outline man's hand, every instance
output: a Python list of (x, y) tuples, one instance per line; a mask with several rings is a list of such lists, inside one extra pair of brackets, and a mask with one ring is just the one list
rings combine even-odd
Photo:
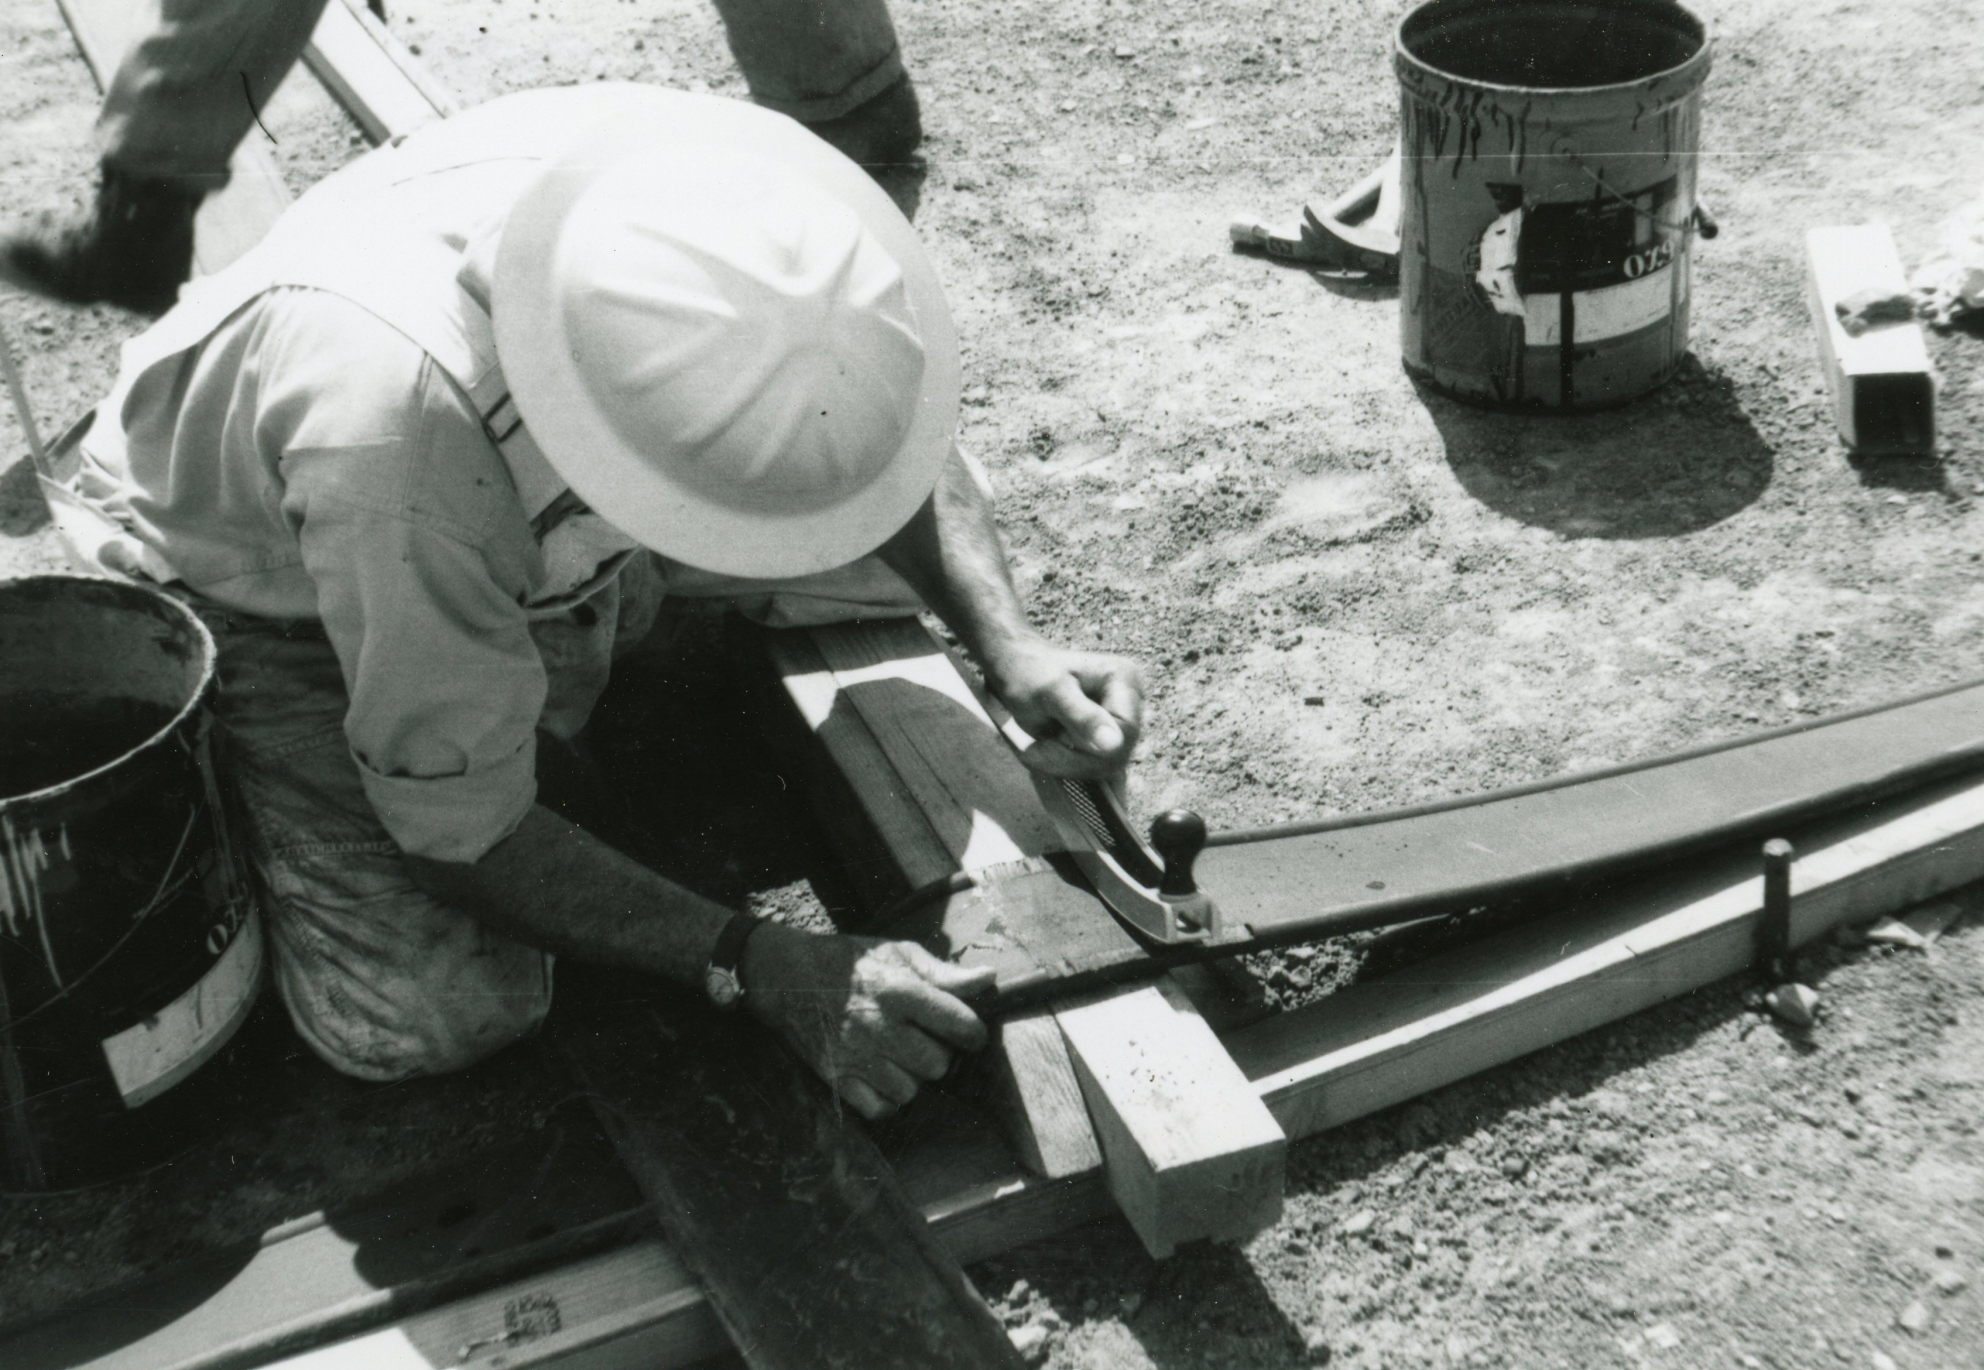
[(988, 666), (988, 685), (1036, 743), (1020, 754), (1027, 765), (1044, 773), (1074, 779), (1102, 779), (1119, 773), (1127, 764), (1140, 736), (1144, 684), (1139, 666), (1128, 657), (1069, 649), (1037, 641), (1006, 651), (996, 663)]
[(958, 1051), (978, 1051), (987, 1041), (986, 1027), (960, 997), (991, 987), (991, 968), (966, 969), (939, 960), (915, 944), (846, 936), (819, 936), (772, 925), (760, 928), (747, 945), (740, 971), (746, 1007), (782, 1034), (799, 1055), (863, 1117), (878, 1120), (911, 1101), (923, 1084), (945, 1078)]

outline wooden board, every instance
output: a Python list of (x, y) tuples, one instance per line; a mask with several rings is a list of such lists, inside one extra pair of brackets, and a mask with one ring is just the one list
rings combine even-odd
[(292, 1348), (308, 1347), (385, 1325), (507, 1280), (524, 1279), (652, 1233), (639, 1195), (585, 1109), (576, 1106), (553, 1114), (542, 1131), (351, 1211), (315, 1215), (282, 1224), (256, 1241), (177, 1265), (157, 1278), (117, 1289), (48, 1319), (0, 1330), (0, 1364), (11, 1370), (205, 1370), (222, 1365), (263, 1363)]
[(1488, 905), (1561, 900), (1582, 884), (1637, 878), (1736, 840), (1759, 841), (1826, 813), (1847, 812), (1984, 765), (1984, 684), (1971, 682), (1910, 700), (1592, 773), (1412, 808), (1216, 836), (1197, 864), (1200, 885), (1217, 899), (1229, 920), (1246, 923), (1262, 943), (1301, 940)]
[(1182, 1242), (1202, 1239), (1241, 1240), (1272, 1224), (1280, 1216), (1287, 1138), (1210, 1028), (1180, 991), (1156, 984), (1130, 993), (1098, 996), (1056, 1012), (1103, 1149), (1108, 1186), (1125, 1217), (1153, 1257), (1169, 1257)]
[[(292, 199), (259, 134), (251, 134), (233, 153), (229, 185), (204, 199), (195, 221), (195, 271), (204, 274), (216, 272), (235, 260), (262, 238)], [(153, 7), (124, 0), (57, 0), (63, 14), (100, 90), (106, 88), (128, 47), (146, 33), (155, 18)]]
[(1034, 1173), (1052, 1179), (1100, 1169), (1103, 1159), (1080, 1083), (1057, 1017), (1052, 1011), (1041, 1010), (1007, 1017), (993, 1025), (997, 1037), (994, 1063), (998, 1103), (1009, 1135), (1024, 1162)]
[(682, 1003), (682, 993), (610, 977), (576, 987), (566, 978), (567, 1014), (554, 1030), (559, 1050), (586, 1087), (619, 1152), (746, 1362), (763, 1370), (799, 1370), (803, 1367), (920, 1370), (931, 1365), (1014, 1368), (1021, 1364), (1002, 1327), (902, 1192), (874, 1144), (795, 1058), (755, 1020)]
[[(1762, 898), (1761, 856), (1737, 851), (1663, 880), (1631, 883), (1507, 933), (1234, 1032), (1224, 1043), (1291, 1136), (1307, 1135), (1397, 1103), (1744, 970), (1754, 961)], [(1984, 877), (1984, 786), (1948, 781), (1940, 788), (1799, 833), (1793, 873), (1793, 942), (1802, 945), (1838, 925), (1897, 911)]]
[(369, 10), (344, 0), (330, 0), (303, 54), (303, 60), (322, 85), (359, 125), (366, 138), (375, 145), (407, 134), (424, 125), (454, 112), (457, 106), (450, 93), (426, 75), (412, 55)]
[(666, 1244), (650, 1239), (525, 1279), (509, 1282), (368, 1333), (307, 1351), (275, 1363), (288, 1370), (432, 1370), (436, 1367), (475, 1367), (481, 1370), (649, 1370), (653, 1367), (690, 1365), (724, 1351), (730, 1344), (706, 1300)]
[(1891, 233), (1884, 225), (1815, 228), (1807, 232), (1807, 295), (1836, 424), (1843, 441), (1866, 456), (1928, 455), (1935, 450), (1935, 385), (1921, 326), (1911, 320), (1877, 324), (1856, 336), (1844, 326), (1835, 306), (1865, 291), (1912, 298)]

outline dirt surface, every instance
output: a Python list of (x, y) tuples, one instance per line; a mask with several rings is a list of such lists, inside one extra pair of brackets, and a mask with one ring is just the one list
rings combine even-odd
[[(1693, 355), (1675, 383), (1619, 411), (1569, 420), (1484, 413), (1415, 388), (1398, 369), (1396, 292), (1229, 252), (1224, 225), (1236, 208), (1283, 220), (1366, 172), (1388, 149), (1397, 115), (1386, 45), (1400, 5), (919, 1), (895, 9), (930, 131), (918, 222), (946, 277), (966, 350), (965, 443), (990, 466), (1024, 593), (1050, 632), (1142, 655), (1151, 668), (1151, 724), (1132, 788), (1140, 812), (1188, 802), (1220, 827), (1412, 802), (1649, 754), (1984, 673), (1984, 340), (1937, 334), (1942, 450), (1936, 462), (1852, 464), (1831, 432), (1802, 294), (1801, 233), (1810, 225), (1883, 219), (1912, 265), (1932, 249), (1938, 219), (1984, 190), (1984, 28), (1929, 0), (1752, 0), (1703, 6), (1718, 34), (1700, 179), (1724, 232), (1696, 249)], [(1057, 1366), (1885, 1366), (1941, 1370), (1984, 1363), (1984, 933), (1975, 914), (1930, 954), (1836, 946), (1811, 959), (1828, 1011), (1808, 1036), (1785, 1034), (1725, 984), (1293, 1148), (1285, 1220), (1250, 1244), (1148, 1264), (1119, 1224), (1027, 1248), (973, 1272), (1031, 1354)], [(392, 23), (467, 101), (542, 83), (628, 78), (741, 93), (713, 13), (687, 1), (406, 0)], [(0, 178), (10, 210), (76, 202), (85, 186), (94, 93), (49, 3), (13, 0), (0, 10)], [(15, 1312), (140, 1266), (142, 1194), (0, 1209), (0, 1298)], [(82, 411), (107, 385), (129, 319), (5, 298), (0, 303), (45, 430)], [(301, 75), (266, 112), (287, 177), (300, 187), (358, 147), (348, 127)], [(0, 455), (0, 573), (57, 562), (25, 463)], [(363, 1179), (349, 1161), (263, 1157), (268, 1203), (227, 1210), (239, 1228)], [(1338, 944), (1252, 963), (1278, 1001), (1312, 998), (1355, 970), (1357, 949)], [(730, 877), (785, 905), (810, 902), (797, 871), (745, 868)], [(378, 1142), (388, 1169), (469, 1144), (439, 1132)], [(452, 1089), (495, 1102), (508, 1085), (480, 1078), (418, 1095), (442, 1118)], [(126, 1236), (73, 1235), (122, 1202)], [(271, 1123), (270, 1145), (299, 1145), (309, 1130)]]

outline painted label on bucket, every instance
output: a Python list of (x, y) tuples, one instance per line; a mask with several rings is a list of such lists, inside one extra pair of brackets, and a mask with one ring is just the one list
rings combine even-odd
[(254, 1004), (262, 975), (263, 945), (259, 919), (247, 918), (222, 955), (196, 983), (152, 1016), (102, 1041), (108, 1067), (127, 1108), (137, 1108), (168, 1090), (192, 1074), (226, 1044)]

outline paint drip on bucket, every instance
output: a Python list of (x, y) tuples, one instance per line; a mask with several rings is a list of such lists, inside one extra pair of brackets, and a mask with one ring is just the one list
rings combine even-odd
[(1672, 375), (1686, 351), (1701, 89), (1710, 62), (1702, 21), (1673, 0), (1432, 0), (1409, 13), (1398, 29), (1394, 58), (1402, 89), (1401, 317), (1403, 362), (1411, 375), (1458, 398), (1500, 405), (1570, 410), (1602, 407), (1642, 395)]

